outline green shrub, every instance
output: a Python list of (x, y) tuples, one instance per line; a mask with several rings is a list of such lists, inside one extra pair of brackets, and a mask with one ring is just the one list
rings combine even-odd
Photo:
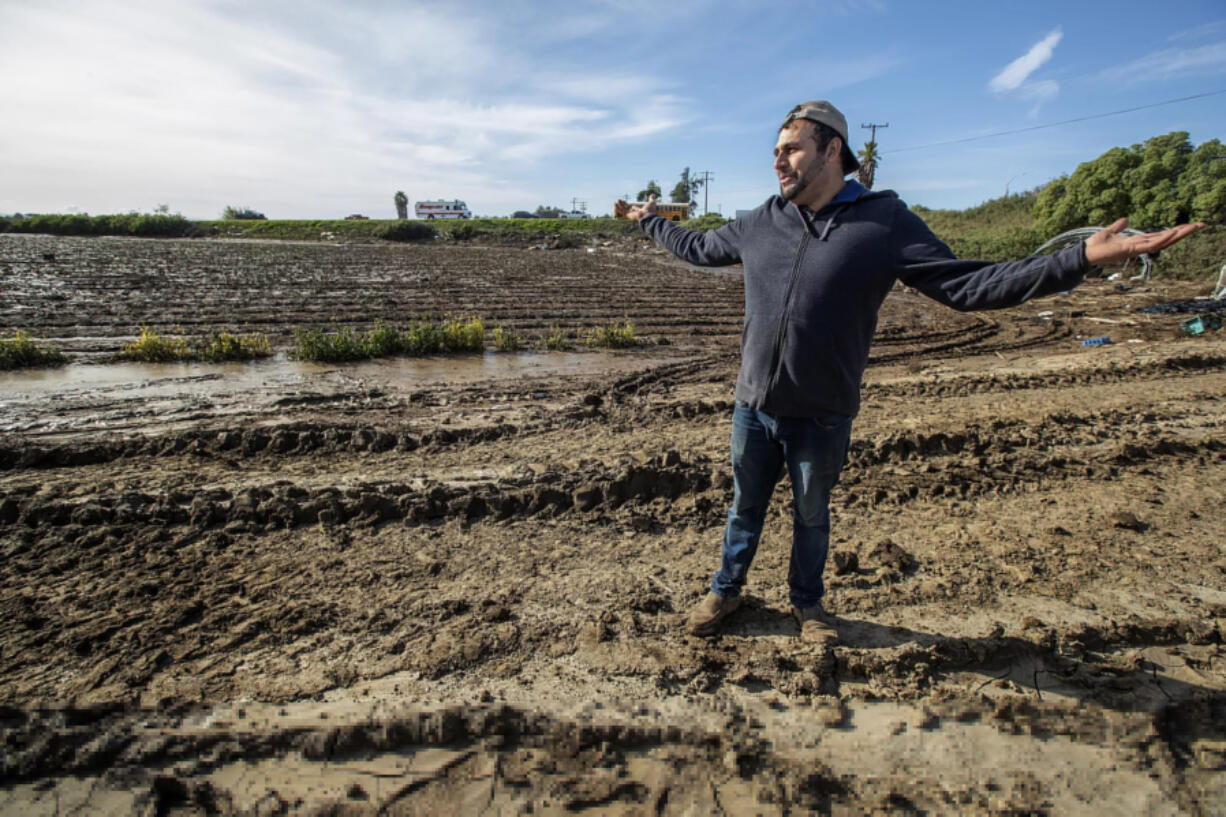
[(260, 332), (243, 335), (236, 335), (223, 331), (210, 337), (199, 340), (195, 345), (194, 356), (207, 362), (242, 361), (269, 357), (273, 354), (269, 338)]
[(7, 220), (7, 226), (0, 231), (67, 236), (94, 236), (109, 235), (143, 237), (189, 237), (201, 234), (201, 229), (193, 222), (180, 215), (128, 213), (130, 214), (90, 216), (79, 214), (49, 214)]
[(445, 236), (454, 241), (466, 241), (471, 239), (476, 236), (478, 231), (472, 224), (467, 221), (456, 221), (453, 226), (449, 226), (445, 231)]
[(542, 344), (543, 348), (553, 351), (569, 351), (572, 347), (569, 337), (562, 329), (553, 325), (542, 339)]
[(125, 345), (119, 356), (120, 358), (147, 362), (166, 362), (187, 359), (191, 354), (191, 348), (183, 337), (162, 337), (153, 327), (142, 327), (138, 339)]
[(445, 341), (443, 329), (439, 325), (423, 322), (411, 326), (404, 336), (403, 353), (413, 356), (420, 356), (441, 353), (445, 348)]
[(512, 352), (520, 349), (522, 345), (522, 340), (518, 333), (512, 328), (506, 327), (495, 327), (492, 331), (492, 335), (495, 348), (500, 351)]
[(332, 333), (327, 333), (323, 329), (298, 327), (295, 331), (295, 356), (303, 360), (317, 362), (334, 362), (360, 360), (370, 358), (362, 339), (349, 327), (343, 327)]
[(461, 319), (446, 319), (441, 323), (419, 322), (402, 331), (379, 322), (367, 333), (361, 334), (348, 327), (342, 327), (330, 333), (318, 328), (299, 328), (295, 330), (295, 344), (294, 355), (299, 359), (318, 362), (335, 362), (359, 360), (402, 354), (412, 356), (461, 352), (479, 352), (484, 350), (484, 324), (481, 318)]
[(363, 340), (363, 344), (368, 356), (373, 357), (391, 356), (402, 352), (404, 348), (404, 341), (399, 330), (377, 321), (375, 326), (366, 336)]
[(191, 338), (180, 336), (163, 336), (154, 327), (142, 327), (139, 338), (125, 345), (117, 357), (121, 359), (145, 362), (203, 361), (212, 363), (249, 360), (272, 356), (271, 344), (267, 336), (261, 333), (238, 335), (223, 331), (205, 337)]
[(628, 348), (636, 345), (638, 341), (635, 335), (633, 322), (627, 321), (621, 322), (613, 322), (604, 326), (596, 327), (587, 333), (584, 343), (589, 347), (608, 348)]
[(33, 340), (29, 333), (23, 330), (17, 330), (10, 336), (0, 336), (0, 368), (5, 370), (43, 366), (58, 366), (67, 362), (67, 358), (55, 346), (43, 346)]
[(376, 233), (378, 237), (385, 240), (402, 242), (431, 240), (438, 236), (434, 226), (420, 221), (399, 220), (387, 224)]
[(442, 328), (444, 343), (444, 351), (451, 352), (474, 351), (482, 351), (484, 346), (485, 327), (482, 318), (472, 318), (468, 320), (457, 318), (443, 320)]

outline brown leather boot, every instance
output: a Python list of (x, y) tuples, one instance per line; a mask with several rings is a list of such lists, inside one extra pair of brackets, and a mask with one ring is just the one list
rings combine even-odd
[(687, 628), (689, 634), (697, 636), (707, 636), (715, 634), (718, 630), (720, 622), (739, 607), (741, 600), (739, 596), (733, 597), (723, 597), (713, 592), (708, 592), (701, 602), (691, 611), (688, 621)]
[(800, 638), (807, 642), (833, 647), (838, 644), (839, 640), (838, 632), (833, 623), (833, 617), (826, 614), (823, 607), (819, 604), (812, 607), (802, 609), (793, 606), (792, 611), (800, 628)]

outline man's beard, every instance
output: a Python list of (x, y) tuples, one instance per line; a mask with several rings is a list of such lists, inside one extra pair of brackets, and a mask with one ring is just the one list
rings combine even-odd
[(788, 186), (780, 183), (780, 196), (789, 201), (793, 200), (805, 190), (810, 184), (814, 182), (825, 164), (824, 157), (817, 157), (804, 170), (796, 181)]

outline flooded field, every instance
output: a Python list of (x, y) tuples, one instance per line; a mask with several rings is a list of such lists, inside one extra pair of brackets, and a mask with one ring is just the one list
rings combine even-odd
[[(1220, 330), (1189, 338), (1178, 329), (1182, 315), (1143, 315), (1141, 307), (1208, 294), (1209, 285), (1097, 281), (1014, 310), (961, 315), (900, 289), (883, 310), (847, 468), (833, 499), (829, 607), (839, 616), (843, 644), (830, 650), (800, 642), (787, 609), (790, 488), (781, 484), (743, 606), (718, 639), (688, 638), (680, 625), (715, 569), (728, 499), (728, 438), (743, 294), (737, 270), (700, 271), (633, 243), (554, 251), (507, 248), (65, 239), (0, 235), (0, 328), (57, 339), (78, 362), (59, 370), (0, 374), (0, 812), (18, 814), (1226, 814), (1226, 409), (1226, 343)], [(316, 367), (286, 357), (295, 326), (403, 324), (444, 315), (478, 315), (526, 335), (631, 319), (643, 343), (624, 352), (521, 353)], [(144, 326), (268, 333), (278, 357), (248, 366), (139, 366), (101, 362)]]

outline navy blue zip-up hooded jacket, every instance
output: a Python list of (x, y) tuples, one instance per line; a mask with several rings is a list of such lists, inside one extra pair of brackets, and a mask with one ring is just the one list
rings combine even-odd
[(1082, 281), (1087, 268), (1083, 245), (1007, 263), (958, 259), (892, 191), (871, 192), (855, 181), (848, 181), (840, 193), (816, 214), (775, 195), (745, 217), (706, 233), (695, 233), (654, 214), (639, 221), (644, 233), (685, 261), (704, 266), (744, 265), (745, 312), (741, 364), (734, 396), (754, 408), (783, 416), (816, 417), (833, 414), (855, 416), (859, 410), (861, 381), (881, 305), (896, 279), (960, 311), (1010, 307), (1037, 296), (1068, 290)]

